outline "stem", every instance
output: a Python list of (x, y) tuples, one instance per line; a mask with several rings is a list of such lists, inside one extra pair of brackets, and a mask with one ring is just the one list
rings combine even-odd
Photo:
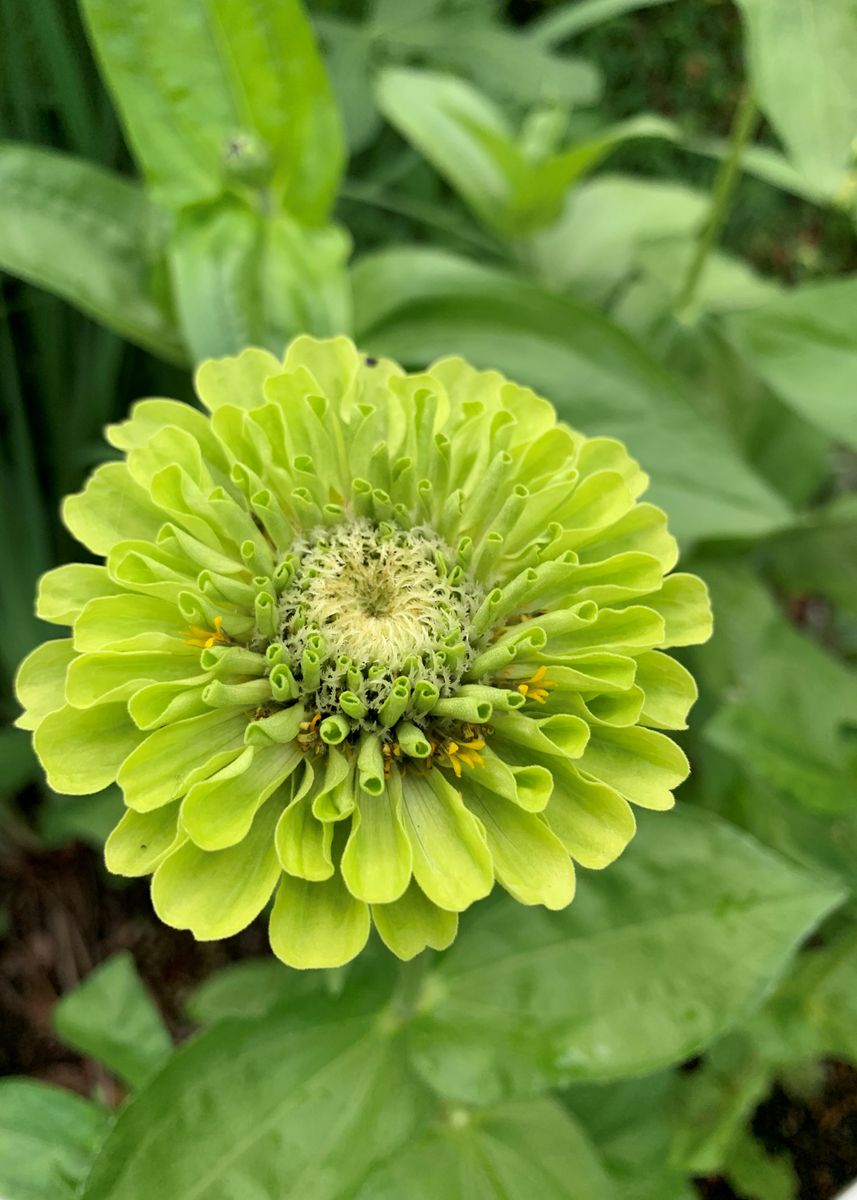
[(753, 94), (748, 90), (744, 95), (737, 109), (730, 138), (730, 149), (719, 169), (715, 179), (708, 216), (699, 236), (694, 254), (689, 265), (686, 277), (675, 301), (674, 312), (677, 317), (686, 317), (691, 310), (707, 259), (717, 240), (727, 216), (741, 167), (743, 153), (757, 125), (760, 114)]
[(414, 958), (400, 964), (399, 980), (394, 999), (395, 1012), (400, 1019), (408, 1021), (416, 1014), (422, 994), (425, 980), (429, 969), (435, 956), (431, 952), (424, 950)]

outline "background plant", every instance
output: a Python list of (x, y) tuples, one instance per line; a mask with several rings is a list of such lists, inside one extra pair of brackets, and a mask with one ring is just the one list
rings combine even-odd
[[(691, 558), (713, 589), (718, 630), (711, 645), (687, 657), (704, 693), (687, 745), (696, 769), (677, 813), (649, 828), (610, 876), (588, 875), (568, 913), (547, 915), (490, 904), (471, 915), (453, 951), (399, 982), (382, 954), (341, 975), (295, 975), (268, 961), (238, 963), (186, 999), (191, 1019), (206, 1031), (176, 1053), (127, 956), (113, 957), (64, 999), (55, 1017), (60, 1036), (110, 1071), (92, 1101), (19, 1079), (0, 1087), (0, 1178), (9, 1196), (95, 1196), (311, 1194), (321, 1197), (447, 1196), (654, 1197), (693, 1195), (691, 1177), (727, 1173), (738, 1194), (772, 1199), (797, 1193), (791, 1165), (750, 1137), (750, 1117), (774, 1086), (804, 1097), (820, 1087), (822, 1058), (853, 1059), (855, 816), (857, 478), (854, 97), (850, 83), (857, 19), (849, 0), (741, 0), (744, 58), (735, 54), (710, 125), (666, 93), (655, 115), (626, 91), (622, 109), (610, 72), (625, 30), (652, 30), (637, 52), (668, 58), (680, 30), (693, 46), (737, 24), (731, 5), (663, 4), (641, 25), (628, 0), (593, 0), (549, 10), (515, 29), (494, 4), (423, 0), (312, 10), (322, 55), (299, 4), (186, 0), (177, 8), (146, 0), (121, 15), (104, 0), (81, 4), (89, 45), (114, 102), (107, 100), (75, 14), (52, 0), (23, 15), (3, 4), (6, 144), (0, 150), (0, 263), (4, 268), (3, 378), (2, 647), (6, 715), (15, 715), (8, 684), (20, 656), (44, 635), (31, 612), (34, 577), (70, 552), (56, 506), (100, 456), (98, 429), (140, 394), (189, 395), (188, 366), (253, 342), (279, 350), (293, 332), (350, 332), (363, 347), (416, 365), (457, 352), (542, 390), (584, 432), (618, 434), (641, 459)], [(10, 859), (21, 847), (101, 835), (119, 805), (113, 793), (62, 805), (39, 787), (25, 737), (3, 730), (1, 784)], [(133, 1091), (135, 1100), (112, 1116), (113, 1076)], [(814, 103), (799, 103), (794, 62)], [(795, 226), (809, 233), (783, 256)], [(695, 1071), (678, 1068), (704, 1051)]]

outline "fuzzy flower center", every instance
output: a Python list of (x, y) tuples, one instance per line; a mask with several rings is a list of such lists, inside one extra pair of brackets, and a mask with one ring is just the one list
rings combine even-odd
[(293, 575), (281, 599), (281, 639), (291, 659), (311, 665), (304, 674), (305, 694), (312, 693), (318, 712), (335, 709), (343, 690), (354, 694), (372, 717), (372, 711), (382, 704), (397, 680), (407, 679), (412, 686), (422, 681), (436, 686), (442, 695), (459, 680), (471, 658), (470, 619), (482, 597), (481, 590), (455, 561), (455, 553), (429, 528), (405, 530), (360, 520), (331, 529), (319, 529), (292, 546)]

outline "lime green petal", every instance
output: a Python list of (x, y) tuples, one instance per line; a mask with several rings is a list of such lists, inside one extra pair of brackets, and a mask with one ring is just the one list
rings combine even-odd
[(292, 744), (257, 748), (249, 747), (230, 763), (208, 778), (197, 783), (189, 790), (181, 805), (181, 820), (183, 828), (199, 847), (206, 850), (222, 850), (239, 842), (247, 833), (259, 808), (304, 760), (302, 753)]
[(529, 905), (540, 905), (556, 910), (566, 907), (573, 899), (575, 887), (574, 868), (567, 849), (538, 814), (529, 813), (501, 797), (474, 786), (464, 791), (465, 803), (483, 824), (498, 881), (519, 902)]
[(645, 696), (641, 717), (642, 724), (658, 728), (679, 730), (687, 728), (687, 716), (698, 696), (697, 686), (690, 672), (680, 662), (655, 650), (642, 654), (637, 661), (637, 684), (642, 690)]
[(494, 731), (491, 742), (503, 757), (500, 747), (511, 742), (538, 757), (545, 756), (552, 758), (557, 756), (579, 758), (584, 751), (589, 737), (589, 726), (581, 716), (559, 713), (541, 718), (519, 713), (508, 713), (495, 715), (492, 720)]
[(26, 711), (14, 721), (18, 727), (27, 730), (35, 730), (44, 717), (62, 707), (64, 700), (65, 681), (68, 668), (75, 656), (71, 639), (53, 639), (39, 645), (20, 663), (15, 679), (15, 689), (18, 700)]
[(65, 706), (45, 717), (34, 735), (34, 748), (45, 770), (49, 785), (58, 792), (76, 795), (87, 795), (101, 790), (115, 779), (121, 765), (139, 744), (142, 736), (129, 717), (126, 706), (121, 703), (110, 703), (83, 710)]
[(709, 639), (713, 631), (713, 620), (709, 593), (705, 584), (699, 577), (685, 573), (674, 573), (665, 579), (661, 589), (644, 599), (645, 605), (658, 613), (665, 621), (665, 635), (659, 645), (665, 648), (701, 644)]
[(290, 373), (302, 367), (311, 373), (323, 396), (333, 403), (346, 402), (352, 399), (358, 374), (363, 366), (363, 361), (350, 339), (342, 337), (319, 339), (304, 335), (296, 338), (288, 345), (282, 370)]
[(654, 556), (634, 551), (629, 551), (617, 555), (577, 566), (573, 571), (569, 593), (569, 600), (575, 603), (585, 599), (595, 600), (600, 606), (645, 595), (661, 585), (663, 573), (660, 563)]
[(238, 404), (249, 409), (262, 405), (265, 401), (263, 389), (266, 379), (283, 373), (283, 365), (276, 357), (267, 351), (257, 348), (248, 348), (238, 355), (209, 360), (201, 364), (196, 373), (194, 382), (196, 392), (203, 404), (212, 412), (226, 404)]
[(655, 557), (659, 562), (664, 573), (672, 570), (678, 559), (678, 544), (667, 528), (667, 516), (662, 510), (649, 503), (640, 503), (614, 523), (599, 531), (598, 536), (578, 550), (580, 561), (586, 563), (629, 551), (641, 552)]
[(405, 825), (412, 846), (414, 878), (429, 899), (439, 907), (452, 911), (461, 911), (490, 892), (493, 882), (493, 865), (481, 826), (464, 805), (461, 795), (440, 770), (433, 769), (424, 777), (409, 774), (404, 777), (404, 808)]
[(634, 836), (636, 824), (633, 812), (628, 802), (613, 789), (602, 783), (584, 777), (571, 763), (558, 765), (554, 772), (554, 790), (545, 814), (548, 824), (575, 860), (586, 868), (599, 869), (614, 861)]
[[(573, 658), (566, 658), (563, 665), (557, 664), (542, 656), (543, 662), (547, 669), (547, 679), (552, 685), (551, 696), (567, 693), (575, 694), (583, 691), (601, 694), (628, 690), (635, 682), (636, 664), (635, 659), (629, 656), (605, 652), (584, 652)], [(520, 667), (521, 679), (532, 672)]]
[(402, 821), (402, 790), (401, 775), (395, 770), (390, 773), (386, 790), (380, 796), (362, 794), (353, 815), (349, 839), (342, 856), (340, 868), (344, 882), (354, 896), (371, 904), (391, 903), (403, 894), (411, 878), (412, 864), (411, 846)]
[(273, 798), (259, 812), (247, 837), (236, 846), (213, 852), (203, 851), (188, 839), (171, 851), (158, 867), (153, 877), (151, 890), (153, 906), (160, 919), (176, 928), (190, 930), (198, 940), (211, 940), (230, 937), (246, 927), (262, 910), (272, 894), (279, 872), (273, 841), (274, 827), (280, 812)]
[(210, 675), (205, 674), (186, 680), (150, 684), (141, 688), (128, 700), (128, 711), (135, 723), (141, 730), (152, 731), (172, 722), (185, 720), (191, 717), (200, 716), (210, 711), (210, 706), (206, 704), (203, 698)]
[(149, 683), (183, 680), (187, 681), (198, 673), (198, 664), (193, 657), (178, 656), (161, 652), (98, 652), (83, 654), (76, 658), (69, 668), (66, 689), (68, 702), (81, 709), (108, 700), (125, 700)]
[(576, 464), (582, 478), (603, 471), (615, 472), (619, 474), (633, 497), (637, 498), (648, 486), (649, 478), (636, 461), (629, 454), (623, 443), (616, 439), (605, 437), (593, 437), (585, 440), (581, 447)]
[(286, 874), (282, 876), (270, 920), (269, 937), (274, 954), (289, 966), (302, 969), (339, 967), (352, 959), (364, 948), (369, 935), (370, 921), (368, 905), (352, 896), (338, 874), (322, 882), (312, 882)]
[[(636, 724), (639, 720), (644, 700), (644, 693), (636, 685), (624, 692), (603, 694), (592, 696), (579, 696), (576, 701), (569, 697), (569, 705), (591, 722), (624, 727)], [(551, 698), (546, 707), (550, 708)]]
[(115, 874), (130, 877), (144, 876), (151, 873), (165, 856), (183, 837), (178, 828), (179, 801), (150, 812), (143, 815), (128, 809), (109, 836), (105, 845), (105, 860), (108, 870)]
[(474, 764), (462, 763), (462, 778), (465, 782), (470, 781), (489, 791), (501, 796), (529, 812), (540, 812), (545, 808), (551, 793), (553, 782), (550, 770), (532, 762), (532, 756), (527, 752), (525, 765), (511, 764), (488, 747), (480, 754), (481, 762)]
[(614, 788), (628, 800), (645, 808), (665, 811), (674, 805), (672, 791), (689, 775), (689, 765), (685, 756), (678, 746), (663, 734), (644, 728), (614, 728), (607, 726), (593, 726), (587, 748), (578, 765), (582, 771)]
[(372, 917), (378, 933), (389, 950), (402, 960), (408, 961), (429, 947), (438, 951), (446, 949), (454, 941), (458, 927), (458, 914), (438, 907), (427, 898), (413, 878), (405, 893), (393, 903), (372, 906)]
[(118, 594), (121, 590), (110, 578), (104, 565), (71, 563), (53, 569), (42, 575), (38, 582), (38, 596), (36, 604), (36, 614), (43, 620), (58, 624), (71, 625), (80, 614), (86, 604), (95, 597)]
[(309, 881), (322, 881), (331, 877), (334, 871), (331, 849), (334, 830), (333, 822), (318, 820), (314, 814), (314, 800), (325, 785), (316, 785), (313, 767), (307, 761), (304, 778), (289, 805), (281, 815), (275, 834), (276, 849), (281, 866), (285, 872)]
[(195, 564), (184, 553), (180, 556), (174, 553), (163, 543), (156, 544), (143, 540), (118, 541), (108, 553), (107, 562), (108, 570), (113, 579), (130, 590), (154, 596), (171, 603), (176, 604), (181, 593), (194, 587), (199, 572)]
[(164, 519), (163, 514), (151, 501), (147, 493), (132, 477), (125, 463), (111, 462), (98, 467), (89, 477), (82, 492), (65, 498), (62, 508), (63, 520), (75, 538), (95, 554), (106, 555), (116, 543), (128, 539), (155, 539)]
[(124, 451), (130, 451), (147, 443), (166, 426), (178, 427), (191, 434), (199, 444), (204, 457), (220, 472), (228, 474), (228, 462), (221, 446), (212, 432), (209, 420), (200, 412), (189, 404), (167, 399), (154, 398), (141, 400), (132, 405), (128, 420), (105, 427), (105, 435), (110, 444)]
[[(87, 602), (74, 624), (74, 647), (81, 652), (116, 649), (160, 650), (190, 654), (194, 651), (184, 640), (188, 633), (188, 626), (175, 604), (152, 596), (123, 594), (95, 598)], [(194, 650), (198, 659), (199, 647)]]
[(223, 767), (241, 752), (247, 722), (244, 716), (228, 709), (220, 709), (163, 727), (148, 735), (124, 763), (117, 780), (124, 792), (126, 805), (140, 812), (148, 812), (181, 796), (199, 779), (204, 779)]

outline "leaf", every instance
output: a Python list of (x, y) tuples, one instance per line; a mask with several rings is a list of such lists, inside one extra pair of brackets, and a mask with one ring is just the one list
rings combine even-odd
[(228, 1017), (248, 1017), (261, 1016), (279, 1004), (318, 994), (336, 995), (345, 977), (343, 970), (301, 971), (290, 969), (273, 956), (235, 963), (216, 971), (194, 990), (185, 1003), (185, 1009), (192, 1020), (202, 1025), (209, 1025)]
[(857, 616), (857, 497), (853, 493), (840, 496), (824, 506), (815, 509), (797, 526), (773, 538), (765, 545), (763, 559), (766, 572), (793, 597), (800, 599), (810, 593), (817, 593), (851, 616)]
[(118, 107), (133, 150), (159, 202), (172, 209), (216, 198), (230, 183), (252, 187), (266, 185), (295, 218), (312, 225), (326, 218), (341, 174), (343, 150), (338, 113), (301, 0), (258, 0), (249, 6), (241, 0), (186, 0), (177, 8), (166, 0), (130, 0), (119, 8), (110, 0), (84, 0), (82, 7), (95, 52)]
[(139, 1087), (172, 1052), (173, 1046), (160, 1014), (140, 980), (130, 953), (121, 951), (114, 954), (95, 969), (72, 991), (63, 996), (54, 1010), (54, 1027), (59, 1037), (67, 1044), (85, 1055), (96, 1059), (132, 1088)]
[[(840, 190), (853, 152), (853, 141), (857, 132), (857, 96), (853, 84), (853, 66), (857, 53), (857, 4), (849, 0), (737, 0), (747, 28), (748, 59), (752, 86), (759, 103), (786, 147), (792, 162), (807, 179), (822, 187), (832, 197)], [(800, 86), (795, 86), (795, 64), (799, 64)]]
[(725, 1173), (727, 1178), (746, 1200), (793, 1200), (798, 1195), (800, 1183), (788, 1154), (769, 1155), (760, 1143), (745, 1129), (735, 1140), (731, 1147)]
[(426, 1114), (427, 1096), (409, 1073), (394, 1023), (381, 1017), (390, 986), (385, 971), (375, 980), (354, 989), (341, 1002), (312, 998), (254, 1021), (224, 1020), (183, 1048), (119, 1115), (100, 1152), (83, 1193), (85, 1200), (149, 1200), (159, 1195), (191, 1200), (233, 1200), (237, 1197), (299, 1196), (314, 1200), (345, 1200), (374, 1164), (394, 1152)]
[(733, 316), (729, 324), (744, 355), (772, 389), (804, 418), (838, 440), (857, 448), (857, 422), (854, 393), (857, 374), (857, 276), (802, 286), (753, 311)]
[(77, 1186), (83, 1179), (107, 1125), (107, 1114), (93, 1103), (74, 1094), (33, 1080), (8, 1078), (0, 1080), (0, 1193), (4, 1200), (70, 1200), (77, 1195)]
[(375, 93), (380, 110), (395, 128), (420, 151), (469, 204), (484, 223), (508, 239), (518, 239), (555, 220), (560, 214), (563, 197), (569, 186), (624, 141), (633, 137), (674, 137), (674, 127), (665, 119), (642, 115), (598, 131), (590, 138), (554, 153), (552, 135), (538, 149), (514, 131), (499, 108), (485, 94), (452, 75), (390, 67), (380, 73)]
[(521, 909), (510, 901), (484, 905), (473, 914), (437, 970), (411, 1033), (412, 1055), (423, 1076), (442, 1094), (461, 1100), (484, 1100), (575, 1080), (610, 1080), (654, 1071), (698, 1052), (741, 1018), (779, 976), (798, 942), (842, 897), (834, 888), (798, 870), (724, 823), (696, 809), (680, 809), (668, 816), (643, 817), (639, 833), (621, 860), (605, 872), (585, 877), (571, 908), (559, 913)]
[(611, 1184), (581, 1129), (554, 1100), (544, 1098), (523, 1102), (513, 1102), (487, 1110), (453, 1109), (396, 1157), (373, 1172), (353, 1200), (473, 1200), (613, 1200)]
[(48, 846), (60, 847), (76, 841), (81, 841), (100, 852), (107, 838), (124, 813), (124, 807), (121, 794), (114, 784), (103, 791), (87, 796), (68, 797), (50, 794), (39, 808), (39, 833)]
[(555, 224), (538, 232), (527, 245), (528, 258), (543, 284), (552, 289), (568, 287), (594, 303), (603, 303), (619, 283), (636, 268), (640, 247), (663, 238), (694, 234), (706, 212), (709, 202), (705, 194), (683, 184), (620, 175), (600, 174), (595, 179), (581, 183), (567, 194), (562, 215)]
[(224, 200), (210, 206), (198, 206), (181, 214), (169, 248), (169, 259), (180, 321), (194, 361), (238, 352), (249, 345), (263, 346), (281, 355), (288, 341), (298, 333), (309, 332), (319, 336), (337, 333), (350, 324), (349, 299), (344, 267), (349, 247), (347, 235), (336, 226), (305, 230), (284, 213), (265, 217), (239, 201)]
[(814, 642), (780, 621), (773, 625), (760, 644), (743, 690), (717, 713), (704, 732), (707, 740), (738, 759), (748, 773), (788, 794), (792, 800), (820, 813), (839, 814), (857, 811), (857, 757), (853, 735), (857, 727), (857, 676), (824, 652)]
[(575, 0), (549, 12), (532, 26), (533, 37), (540, 43), (548, 45), (557, 44), (611, 19), (629, 12), (659, 6), (672, 0)]
[(170, 361), (184, 362), (184, 351), (165, 294), (162, 257), (166, 221), (138, 186), (102, 168), (54, 151), (10, 143), (0, 143), (0, 268), (56, 294), (115, 331)]
[(575, 1085), (565, 1090), (560, 1097), (591, 1138), (614, 1183), (618, 1200), (697, 1200), (697, 1194), (686, 1172), (670, 1162), (672, 1131), (670, 1119), (676, 1091), (682, 1077), (676, 1070), (638, 1079), (606, 1084)]
[(387, 251), (363, 259), (352, 273), (357, 338), (368, 350), (390, 355), (410, 365), (422, 365), (440, 356), (460, 353), (478, 366), (496, 368), (551, 399), (563, 419), (588, 434), (608, 434), (621, 438), (652, 475), (651, 498), (667, 510), (676, 533), (686, 538), (759, 535), (787, 522), (789, 509), (741, 461), (722, 436), (694, 415), (674, 380), (628, 336), (591, 309), (571, 299), (551, 295), (502, 272), (484, 268), (440, 251), (412, 249)]

